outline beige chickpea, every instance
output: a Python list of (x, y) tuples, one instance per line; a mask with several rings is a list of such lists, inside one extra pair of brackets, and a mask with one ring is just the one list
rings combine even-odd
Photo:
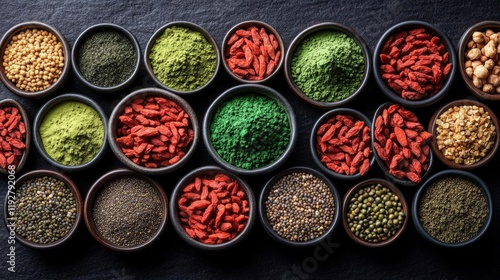
[(500, 84), (500, 76), (493, 74), (489, 75), (489, 76), (487, 80), (489, 84), (491, 84), (496, 87)]
[(495, 43), (494, 45), (493, 41), (488, 42), (484, 48), (484, 55), (488, 57), (489, 58), (493, 58), (495, 56), (496, 52), (497, 49)]
[(484, 62), (484, 66), (489, 70), (492, 70), (495, 65), (495, 61), (494, 60), (490, 58), (491, 59), (489, 59)]
[(477, 31), (475, 31), (472, 35), (472, 40), (476, 43), (483, 43), (484, 41), (485, 34), (481, 32)]
[(471, 67), (467, 67), (465, 70), (465, 72), (469, 78), (472, 78), (473, 74), (473, 68)]
[(495, 33), (494, 32), (492, 29), (487, 29), (484, 34), (485, 34), (485, 36), (489, 37), (490, 36)]
[(474, 76), (476, 76), (478, 78), (483, 80), (488, 78), (489, 72), (487, 68), (483, 65), (478, 65), (474, 70)]
[(483, 81), (477, 77), (475, 76), (473, 76), (473, 85), (477, 88), (481, 88), (483, 84)]
[(496, 89), (496, 93), (499, 94), (500, 94), (500, 86), (497, 86)]
[(478, 48), (472, 48), (474, 49), (470, 49), (467, 54), (467, 57), (472, 60), (476, 60), (480, 58), (481, 56), (481, 50)]
[(493, 93), (495, 91), (495, 87), (491, 84), (487, 83), (483, 85), (482, 90), (483, 92), (488, 93)]
[(500, 66), (495, 65), (492, 70), (492, 74), (495, 75), (500, 75)]
[(477, 47), (476, 42), (472, 41), (474, 40), (469, 40), (467, 44), (467, 49), (472, 49)]

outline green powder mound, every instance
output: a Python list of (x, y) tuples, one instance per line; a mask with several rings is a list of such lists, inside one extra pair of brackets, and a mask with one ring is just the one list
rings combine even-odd
[(65, 101), (58, 104), (47, 113), (40, 126), (40, 135), (43, 146), (48, 155), (56, 161), (64, 165), (75, 166), (84, 164), (92, 160), (99, 151), (104, 142), (104, 125), (98, 113), (90, 106), (80, 102), (74, 101)]
[(293, 54), (291, 64), (291, 75), (295, 83), (307, 96), (316, 101), (329, 102), (339, 101), (348, 97), (355, 92), (362, 82), (365, 65), (365, 62), (361, 47), (357, 44), (355, 40), (346, 34), (341, 32), (331, 31), (319, 31), (311, 35), (302, 41)]
[(205, 85), (212, 77), (215, 73), (216, 67), (216, 53), (214, 48), (206, 38), (200, 32), (184, 27), (173, 26), (165, 29), (164, 33), (157, 38), (151, 49), (149, 57), (153, 71), (158, 80), (166, 86), (173, 89), (181, 91), (189, 91), (197, 89)]
[(291, 135), (291, 131), (288, 116), (284, 108), (274, 100), (266, 96), (258, 94), (249, 94), (235, 97), (224, 103), (219, 107), (214, 115), (210, 128), (210, 135), (213, 147), (221, 158), (233, 165), (239, 168), (251, 170), (266, 166), (276, 161), (285, 151), (289, 143)]

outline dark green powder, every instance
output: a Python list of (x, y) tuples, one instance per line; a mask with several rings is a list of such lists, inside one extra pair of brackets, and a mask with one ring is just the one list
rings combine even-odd
[(292, 78), (301, 91), (310, 98), (317, 101), (326, 102), (332, 102), (339, 101), (348, 97), (355, 92), (361, 84), (364, 74), (365, 63), (363, 53), (359, 44), (352, 38), (345, 33), (327, 30), (314, 33), (303, 40), (293, 54), (291, 64), (291, 74)]
[(118, 32), (106, 30), (94, 33), (87, 38), (79, 49), (78, 64), (79, 69), (83, 77), (92, 84), (102, 87), (111, 87), (119, 85), (126, 81), (133, 73), (138, 58), (133, 44), (126, 36)]
[(269, 165), (278, 159), (285, 151), (289, 143), (291, 135), (291, 131), (288, 116), (284, 108), (273, 99), (269, 97), (259, 94), (245, 94), (231, 99), (222, 104), (215, 113), (210, 128), (210, 137), (214, 148), (220, 157), (229, 163), (239, 168), (246, 169), (256, 169)]

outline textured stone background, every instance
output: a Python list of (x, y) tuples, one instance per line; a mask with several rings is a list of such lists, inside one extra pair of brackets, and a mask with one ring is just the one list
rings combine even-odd
[[(500, 159), (498, 155), (490, 166), (475, 172), (488, 182), (496, 205), (493, 223), (485, 238), (470, 248), (459, 250), (445, 250), (426, 242), (410, 223), (399, 241), (388, 248), (372, 249), (361, 247), (349, 240), (342, 227), (338, 227), (330, 239), (339, 247), (327, 254), (321, 247), (300, 250), (279, 245), (266, 234), (258, 220), (247, 239), (232, 251), (221, 253), (204, 252), (188, 246), (176, 234), (170, 224), (156, 246), (140, 253), (122, 254), (110, 251), (93, 240), (83, 223), (74, 239), (65, 247), (55, 251), (35, 251), (16, 244), (16, 274), (7, 271), (7, 230), (0, 226), (0, 279), (276, 279), (492, 279), (499, 274), (500, 228), (498, 217), (500, 197), (498, 170)], [(46, 22), (56, 27), (65, 35), (71, 46), (82, 31), (93, 24), (111, 22), (124, 26), (136, 36), (143, 50), (152, 34), (164, 24), (178, 20), (192, 21), (207, 29), (220, 45), (225, 34), (233, 25), (245, 20), (257, 19), (269, 23), (279, 31), (287, 47), (299, 32), (311, 25), (327, 21), (342, 23), (358, 31), (373, 52), (378, 39), (386, 29), (400, 21), (418, 19), (434, 24), (448, 35), (456, 47), (461, 35), (470, 26), (482, 20), (499, 20), (500, 2), (496, 0), (482, 1), (401, 1), (391, 0), (357, 1), (282, 1), (81, 1), (0, 1), (0, 34), (4, 34), (11, 26), (24, 21), (35, 20)], [(284, 94), (291, 103), (297, 116), (300, 131), (298, 143), (291, 158), (277, 171), (263, 176), (245, 178), (253, 187), (257, 196), (267, 180), (278, 171), (293, 166), (302, 165), (316, 168), (309, 153), (308, 138), (314, 122), (324, 111), (303, 103), (289, 90), (282, 74), (269, 85)], [(113, 97), (100, 95), (84, 87), (72, 72), (64, 87), (57, 94), (72, 92), (84, 94), (98, 101), (108, 114), (121, 97), (135, 89), (154, 85), (143, 67), (133, 87)], [(186, 98), (195, 109), (201, 122), (210, 102), (219, 94), (236, 84), (222, 69), (214, 84), (202, 94)], [(90, 170), (69, 175), (78, 185), (83, 197), (97, 178), (113, 168), (123, 167), (109, 150), (106, 159)], [(186, 166), (170, 175), (155, 177), (164, 187), (168, 195), (182, 176), (196, 167), (215, 163), (208, 155), (201, 141), (197, 153)], [(377, 105), (387, 101), (372, 80), (361, 96), (348, 106), (362, 111), (371, 118)], [(458, 75), (454, 86), (445, 99), (428, 109), (414, 110), (425, 125), (432, 112), (447, 101), (470, 96)], [(31, 123), (37, 111), (51, 97), (37, 101), (30, 101), (11, 94), (4, 86), (0, 84), (0, 98), (13, 98), (19, 101), (28, 109)], [(42, 159), (33, 146), (30, 159), (23, 172), (41, 168), (55, 169)], [(0, 180), (0, 206), (3, 210), (6, 180), (3, 176)], [(344, 193), (353, 182), (333, 181), (340, 193)], [(412, 201), (416, 188), (402, 188), (407, 200)], [(378, 167), (370, 173), (370, 177), (381, 177), (380, 171)], [(498, 103), (489, 105), (500, 114)], [(443, 170), (443, 165), (437, 164), (435, 171)]]

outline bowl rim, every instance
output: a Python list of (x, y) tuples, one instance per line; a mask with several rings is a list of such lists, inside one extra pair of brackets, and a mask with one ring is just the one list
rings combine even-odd
[[(329, 178), (322, 173), (314, 169), (303, 166), (295, 166), (284, 170), (275, 175), (270, 179), (269, 179), (261, 190), (259, 198), (258, 209), (260, 221), (267, 234), (274, 240), (284, 245), (299, 248), (305, 248), (317, 245), (324, 241), (325, 239), (329, 238), (339, 225), (341, 223), (342, 201), (341, 197), (334, 184)], [(319, 237), (310, 241), (299, 242), (291, 241), (277, 234), (272, 228), (268, 222), (267, 215), (266, 217), (265, 202), (270, 190), (278, 180), (287, 175), (298, 172), (302, 172), (310, 174), (322, 180), (330, 189), (334, 198), (335, 213), (330, 227)]]
[[(189, 103), (181, 97), (171, 92), (164, 89), (150, 87), (152, 88), (142, 88), (132, 92), (120, 100), (120, 101), (114, 108), (109, 119), (109, 123), (107, 127), (108, 143), (116, 157), (127, 167), (137, 172), (149, 175), (162, 175), (176, 170), (185, 164), (193, 155), (197, 149), (200, 136), (200, 131), (199, 122), (196, 113)], [(176, 103), (189, 115), (190, 122), (194, 133), (194, 137), (192, 142), (187, 150), (185, 155), (175, 164), (163, 167), (155, 168), (149, 168), (142, 166), (136, 164), (123, 154), (120, 147), (116, 142), (116, 129), (118, 117), (123, 111), (126, 105), (130, 105), (131, 101), (146, 96), (156, 96), (163, 97)]]
[[(189, 21), (172, 21), (162, 26), (155, 31), (148, 41), (146, 48), (144, 52), (144, 58), (143, 58), (145, 67), (150, 77), (151, 77), (155, 84), (164, 89), (172, 92), (178, 95), (183, 96), (187, 96), (195, 94), (200, 92), (209, 87), (213, 82), (216, 78), (220, 68), (221, 60), (219, 48), (217, 43), (211, 33), (207, 30), (201, 26), (193, 22)], [(149, 57), (150, 52), (155, 43), (157, 38), (162, 35), (165, 29), (174, 26), (183, 27), (188, 28), (197, 32), (203, 35), (210, 45), (212, 45), (216, 58), (216, 63), (214, 71), (212, 77), (202, 86), (198, 88), (192, 90), (186, 91), (178, 90), (167, 86), (162, 83), (156, 76), (153, 71)]]
[[(147, 176), (129, 169), (121, 168), (120, 168), (109, 171), (96, 180), (91, 187), (86, 195), (83, 210), (84, 219), (88, 230), (94, 239), (103, 246), (109, 249), (120, 252), (135, 252), (151, 246), (163, 233), (168, 221), (168, 215), (169, 217), (168, 208), (169, 200), (163, 188), (158, 182)], [(164, 213), (160, 224), (156, 232), (149, 240), (142, 244), (134, 246), (127, 247), (116, 245), (109, 241), (100, 234), (94, 222), (92, 212), (95, 200), (102, 190), (107, 187), (110, 181), (125, 177), (133, 177), (138, 178), (147, 182), (154, 188), (162, 203), (162, 209)]]
[[(35, 118), (33, 130), (35, 146), (44, 159), (56, 167), (66, 171), (79, 171), (87, 169), (94, 165), (103, 158), (107, 149), (107, 126), (108, 120), (105, 113), (98, 103), (90, 98), (80, 94), (74, 93), (66, 93), (53, 98), (44, 104), (37, 113)], [(39, 128), (45, 117), (48, 112), (60, 103), (66, 101), (74, 101), (83, 103), (94, 109), (98, 114), (103, 124), (103, 132), (104, 136), (102, 145), (94, 157), (89, 161), (83, 164), (73, 166), (61, 164), (50, 156), (44, 149), (42, 140), (39, 132)]]
[[(493, 160), (500, 145), (500, 141), (498, 131), (500, 128), (500, 123), (496, 115), (492, 109), (483, 103), (479, 101), (470, 99), (461, 99), (455, 100), (443, 105), (435, 112), (431, 118), (429, 123), (428, 130), (433, 136), (433, 140), (431, 144), (431, 148), (436, 155), (439, 160), (448, 167), (451, 168), (466, 170), (473, 170), (482, 167)], [(444, 156), (437, 146), (436, 137), (436, 122), (437, 118), (447, 110), (452, 107), (457, 106), (461, 106), (463, 105), (473, 105), (484, 108), (489, 114), (492, 122), (495, 127), (496, 134), (495, 141), (493, 145), (488, 152), (488, 154), (476, 163), (470, 165), (458, 164), (444, 157)]]
[[(13, 99), (6, 99), (0, 100), (0, 108), (9, 107), (14, 107), (18, 108), (20, 114), (22, 119), (21, 120), (25, 125), (26, 131), (24, 143), (26, 147), (21, 158), (20, 157), (19, 162), (15, 169), (16, 173), (20, 172), (23, 168), (27, 160), (30, 151), (31, 141), (31, 126), (29, 118), (27, 113), (24, 107), (17, 101)], [(0, 173), (7, 174), (11, 173), (7, 170), (0, 168)]]
[[(457, 54), (453, 43), (445, 33), (434, 25), (424, 21), (418, 20), (409, 20), (400, 22), (392, 26), (384, 32), (377, 42), (373, 57), (373, 72), (376, 83), (381, 91), (393, 102), (398, 103), (406, 107), (419, 108), (434, 104), (443, 98), (451, 88), (457, 72), (458, 60)], [(426, 28), (426, 31), (438, 36), (445, 45), (448, 53), (449, 53), (449, 61), (452, 65), (451, 70), (442, 88), (437, 93), (430, 97), (419, 100), (410, 100), (404, 99), (387, 86), (386, 82), (381, 77), (379, 55), (384, 44), (392, 34), (398, 31), (411, 29), (415, 27), (422, 27)]]
[[(286, 49), (284, 43), (280, 34), (274, 27), (267, 23), (259, 20), (247, 20), (237, 24), (230, 28), (224, 37), (222, 42), (221, 51), (221, 62), (228, 75), (238, 82), (254, 84), (264, 83), (268, 81), (273, 79), (282, 68), (284, 63), (285, 53)], [(250, 80), (241, 78), (236, 76), (231, 70), (227, 64), (226, 59), (225, 53), (227, 48), (227, 42), (230, 38), (237, 30), (249, 27), (251, 26), (263, 27), (267, 31), (275, 36), (279, 44), (279, 48), (281, 52), (281, 55), (278, 64), (272, 73), (268, 76), (260, 80)]]
[[(352, 180), (361, 178), (367, 175), (362, 176), (359, 172), (353, 175), (349, 175), (341, 174), (331, 170), (322, 163), (320, 159), (316, 150), (316, 133), (320, 126), (324, 124), (329, 119), (336, 116), (340, 114), (353, 116), (356, 120), (360, 120), (364, 121), (366, 126), (371, 129), (371, 121), (366, 115), (359, 111), (351, 108), (336, 108), (330, 110), (326, 112), (318, 118), (313, 127), (311, 131), (309, 142), (310, 142), (310, 150), (313, 160), (323, 172), (332, 177), (337, 179)], [(373, 154), (373, 150), (370, 139), (369, 147), (372, 152), (370, 160), (370, 170), (372, 169), (375, 163), (375, 157)], [(370, 133), (370, 138), (372, 137)]]
[[(347, 234), (351, 239), (357, 243), (367, 247), (377, 248), (378, 247), (384, 247), (393, 243), (402, 235), (405, 230), (408, 223), (409, 218), (410, 214), (410, 208), (403, 194), (399, 188), (394, 184), (391, 181), (379, 178), (372, 178), (361, 182), (353, 186), (344, 194), (343, 201), (343, 207), (342, 216), (343, 226)], [(388, 239), (387, 240), (375, 243), (371, 243), (363, 240), (356, 236), (354, 234), (350, 229), (347, 220), (347, 215), (350, 205), (349, 200), (361, 189), (368, 187), (372, 185), (377, 185), (379, 184), (388, 188), (393, 194), (397, 195), (401, 203), (403, 212), (404, 212), (405, 216), (403, 224), (397, 231), (397, 232)]]
[[(20, 185), (28, 180), (46, 176), (54, 178), (63, 182), (67, 188), (69, 188), (75, 198), (77, 211), (75, 221), (73, 225), (66, 235), (55, 242), (47, 244), (38, 244), (27, 240), (15, 234), (15, 239), (20, 243), (30, 248), (42, 250), (60, 247), (72, 238), (76, 233), (81, 221), (83, 218), (83, 200), (78, 188), (72, 179), (65, 175), (59, 172), (51, 170), (40, 169), (30, 171), (22, 175), (18, 179), (16, 177), (14, 193)], [(7, 227), (9, 221), (8, 208), (9, 195), (5, 195), (3, 211), (4, 217), (4, 223)]]
[(472, 93), (477, 97), (483, 100), (494, 101), (500, 101), (500, 94), (492, 94), (486, 93), (481, 90), (477, 88), (472, 84), (472, 80), (466, 74), (464, 65), (465, 61), (464, 57), (467, 43), (470, 38), (474, 32), (494, 27), (500, 32), (500, 21), (489, 20), (485, 20), (477, 23), (468, 28), (462, 35), (459, 41), (458, 56), (458, 60), (460, 68), (460, 74), (468, 90)]
[[(141, 48), (135, 36), (129, 30), (122, 26), (112, 23), (100, 23), (91, 26), (82, 31), (76, 40), (71, 51), (72, 62), (72, 67), (78, 78), (81, 81), (87, 86), (93, 90), (104, 93), (115, 93), (128, 87), (134, 80), (139, 72), (141, 63)], [(78, 55), (78, 52), (81, 46), (85, 43), (89, 36), (99, 32), (105, 31), (107, 30), (113, 30), (125, 36), (133, 46), (135, 51), (137, 60), (135, 64), (134, 69), (128, 78), (120, 84), (109, 87), (105, 87), (96, 85), (87, 80), (80, 71)]]
[[(69, 74), (71, 67), (71, 49), (69, 43), (61, 32), (51, 25), (40, 21), (25, 21), (17, 24), (11, 27), (3, 36), (0, 42), (0, 79), (5, 86), (13, 93), (19, 96), (30, 99), (39, 99), (51, 95), (60, 88), (65, 82)], [(52, 84), (47, 88), (43, 90), (34, 92), (25, 91), (18, 88), (8, 79), (4, 73), (5, 69), (3, 65), (3, 56), (7, 44), (11, 41), (12, 37), (18, 34), (18, 33), (28, 29), (42, 29), (51, 32), (56, 36), (63, 46), (64, 64), (61, 74), (55, 83)]]
[[(369, 82), (372, 70), (371, 52), (364, 38), (356, 31), (350, 27), (336, 22), (322, 22), (310, 26), (303, 30), (293, 39), (286, 52), (285, 57), (284, 72), (287, 83), (294, 93), (303, 100), (316, 107), (324, 109), (339, 107), (345, 105), (353, 100), (363, 92)], [(357, 90), (344, 99), (332, 102), (325, 102), (312, 99), (302, 92), (298, 87), (293, 80), (291, 72), (291, 61), (296, 49), (301, 43), (304, 38), (306, 38), (312, 34), (324, 30), (332, 30), (344, 33), (354, 40), (358, 44), (362, 51), (364, 60), (364, 73), (363, 78)]]
[[(432, 243), (447, 248), (458, 248), (468, 246), (474, 243), (482, 237), (487, 231), (492, 221), (493, 215), (493, 203), (491, 194), (486, 183), (479, 177), (468, 171), (453, 169), (447, 169), (439, 172), (430, 177), (419, 189), (415, 195), (412, 204), (412, 217), (415, 228), (423, 238)], [(473, 182), (476, 186), (482, 190), (486, 200), (488, 208), (488, 215), (483, 225), (476, 236), (464, 242), (458, 243), (446, 243), (433, 238), (423, 227), (418, 217), (418, 208), (420, 201), (420, 199), (426, 189), (436, 181), (436, 180), (449, 177), (459, 177)]]
[[(196, 168), (192, 170), (181, 178), (174, 188), (170, 200), (169, 208), (170, 218), (175, 231), (184, 241), (195, 248), (211, 251), (225, 250), (234, 247), (246, 238), (251, 231), (257, 215), (257, 201), (250, 185), (245, 181), (232, 172), (215, 165), (209, 165)], [(188, 236), (181, 224), (178, 213), (179, 211), (177, 202), (184, 186), (193, 181), (195, 177), (210, 174), (220, 174), (220, 173), (224, 174), (237, 181), (246, 193), (249, 203), (250, 211), (248, 220), (246, 225), (242, 232), (241, 232), (232, 239), (226, 242), (218, 244), (205, 244), (194, 239)]]
[[(272, 171), (279, 167), (288, 159), (296, 144), (298, 136), (296, 118), (292, 107), (285, 97), (271, 87), (259, 84), (240, 84), (226, 90), (213, 101), (206, 112), (203, 122), (203, 141), (211, 157), (220, 165), (234, 173), (240, 175), (261, 175)], [(254, 169), (245, 169), (234, 166), (220, 157), (214, 147), (212, 146), (210, 136), (210, 127), (212, 123), (213, 117), (219, 106), (234, 97), (245, 95), (247, 94), (260, 94), (272, 99), (278, 104), (283, 107), (288, 117), (290, 129), (290, 140), (283, 154), (276, 160), (268, 165)]]

